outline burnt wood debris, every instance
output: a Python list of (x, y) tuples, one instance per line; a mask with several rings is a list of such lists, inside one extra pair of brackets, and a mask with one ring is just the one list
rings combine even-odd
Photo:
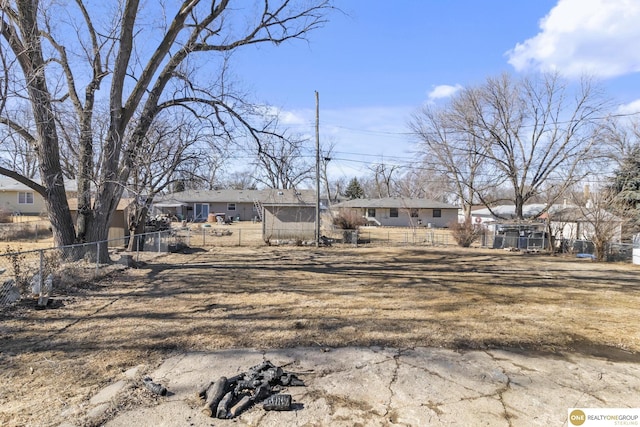
[(251, 368), (246, 372), (229, 378), (222, 376), (198, 391), (198, 397), (203, 404), (202, 413), (208, 416), (223, 419), (233, 418), (252, 406), (262, 403), (264, 410), (288, 411), (293, 409), (291, 395), (279, 393), (286, 387), (293, 386), (305, 386), (304, 382), (294, 374), (284, 371), (281, 367), (277, 367), (269, 361), (264, 362)]
[(142, 379), (143, 383), (152, 393), (157, 394), (163, 396), (167, 395), (167, 389), (163, 386), (160, 384), (153, 382), (153, 381), (150, 377), (146, 377)]

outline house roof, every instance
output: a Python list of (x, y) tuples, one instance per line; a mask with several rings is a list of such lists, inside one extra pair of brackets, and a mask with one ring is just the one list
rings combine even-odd
[[(576, 205), (562, 204), (553, 204), (547, 209), (546, 213), (540, 216), (540, 218), (551, 218), (552, 221), (570, 221), (572, 222), (589, 221), (588, 216), (593, 216), (593, 213), (589, 213), (589, 210), (582, 209)], [(544, 204), (529, 204), (523, 206), (523, 217), (528, 219), (533, 218), (541, 212), (547, 206)], [(502, 217), (513, 219), (515, 218), (515, 205), (501, 205), (492, 208), (494, 213)], [(489, 209), (485, 208), (472, 211), (473, 216), (490, 218), (494, 218)], [(620, 220), (612, 214), (601, 211), (600, 216), (611, 220)]]
[[(485, 208), (471, 211), (473, 216), (479, 216), (491, 218), (495, 216), (492, 213), (492, 212), (501, 217), (511, 218), (515, 218), (515, 205), (501, 205), (490, 208), (492, 209)], [(529, 204), (523, 206), (523, 218), (529, 218), (533, 217), (541, 213), (547, 205), (544, 204)], [(564, 205), (552, 205), (548, 211), (553, 212), (557, 207), (561, 207)]]
[[(0, 174), (0, 191), (33, 191), (31, 188), (11, 178)], [(66, 192), (72, 192), (77, 191), (77, 184), (75, 181), (71, 181), (65, 180), (64, 183)], [(38, 183), (38, 180), (33, 180)]]
[(388, 198), (368, 199), (354, 199), (335, 204), (332, 206), (338, 208), (379, 208), (432, 209), (458, 209), (458, 207), (453, 205), (448, 204), (428, 199), (413, 198), (387, 197)]
[(583, 208), (573, 205), (569, 205), (563, 208), (565, 209), (560, 209), (551, 215), (551, 220), (554, 221), (577, 222), (591, 222), (598, 221), (619, 222), (623, 221), (620, 218), (605, 210), (593, 208)]
[(236, 190), (227, 189), (223, 190), (189, 190), (156, 197), (154, 203), (157, 206), (184, 205), (194, 203), (253, 203), (257, 201), (265, 205), (295, 205), (315, 203), (316, 197), (314, 190), (294, 190), (290, 189), (286, 190), (271, 189), (257, 190)]
[[(129, 198), (121, 198), (118, 203), (117, 208), (116, 206), (116, 211), (124, 211), (133, 201), (133, 199)], [(76, 198), (68, 198), (68, 202), (70, 211), (74, 212), (78, 210), (78, 199)]]

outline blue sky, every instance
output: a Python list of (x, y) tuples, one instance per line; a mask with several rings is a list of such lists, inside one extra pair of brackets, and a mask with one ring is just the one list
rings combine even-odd
[(458, 88), (482, 83), (486, 78), (506, 71), (517, 74), (541, 70), (556, 70), (573, 80), (586, 72), (598, 78), (623, 111), (640, 111), (640, 0), (430, 0), (389, 2), (357, 0), (335, 2), (343, 11), (332, 15), (324, 27), (310, 34), (309, 42), (295, 41), (276, 46), (251, 47), (233, 56), (234, 71), (259, 102), (268, 103), (280, 111), (283, 122), (293, 131), (313, 136), (315, 119), (315, 90), (320, 94), (320, 139), (335, 144), (331, 172), (334, 177), (344, 176), (348, 178), (365, 174), (367, 165), (374, 163), (406, 164), (415, 158), (416, 147), (408, 134), (407, 123), (412, 112), (427, 102), (436, 102), (449, 96)]

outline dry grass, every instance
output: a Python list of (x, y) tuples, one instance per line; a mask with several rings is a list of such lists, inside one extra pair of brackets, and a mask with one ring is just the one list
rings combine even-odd
[(237, 347), (272, 348), (298, 346), (319, 346), (376, 345), (401, 347), (438, 346), (461, 349), (500, 347), (515, 347), (538, 351), (575, 351), (638, 360), (640, 349), (640, 325), (637, 321), (637, 308), (640, 304), (640, 281), (637, 267), (630, 264), (605, 264), (491, 250), (431, 248), (218, 248), (192, 254), (175, 254), (160, 258), (147, 268), (133, 270), (75, 288), (66, 295), (56, 295), (52, 308), (35, 312), (32, 303), (25, 303), (4, 314), (1, 322), (0, 425), (55, 425), (71, 417), (81, 417), (85, 400), (124, 370), (143, 363), (149, 370), (172, 353), (197, 350), (206, 351)]

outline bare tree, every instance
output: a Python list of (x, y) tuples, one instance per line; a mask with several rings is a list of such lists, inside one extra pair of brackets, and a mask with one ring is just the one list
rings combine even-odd
[(375, 189), (375, 195), (379, 198), (394, 196), (394, 183), (393, 177), (394, 173), (398, 172), (401, 167), (397, 165), (390, 165), (383, 162), (369, 166), (373, 182)]
[(624, 162), (633, 157), (637, 156), (640, 145), (640, 120), (636, 117), (628, 117), (624, 116), (613, 116), (607, 117), (603, 124), (599, 135), (602, 147), (607, 149), (606, 154), (609, 154), (604, 157), (605, 162), (600, 163), (597, 172), (607, 172), (611, 169), (620, 168)]
[(447, 203), (458, 203), (458, 198), (447, 174), (443, 173), (441, 168), (435, 168), (425, 162), (417, 167), (408, 168), (400, 177), (395, 180), (394, 187), (394, 193), (401, 197), (414, 198), (425, 198), (439, 201)]
[[(0, 130), (0, 165), (6, 168), (17, 172), (27, 178), (34, 179), (38, 174), (38, 163), (34, 145), (36, 144), (31, 138), (29, 133), (7, 127)], [(30, 121), (30, 117), (28, 113), (22, 109), (18, 108), (6, 112), (12, 116), (11, 121), (26, 123), (26, 128), (32, 128), (33, 124)]]
[[(26, 184), (45, 198), (56, 244), (105, 240), (109, 223), (136, 163), (136, 155), (148, 141), (147, 134), (159, 112), (178, 107), (184, 108), (230, 134), (241, 126), (256, 141), (260, 140), (261, 130), (250, 123), (251, 106), (233, 92), (224, 75), (215, 71), (216, 59), (226, 60), (228, 53), (244, 46), (263, 43), (278, 44), (287, 40), (305, 38), (306, 34), (322, 25), (331, 6), (328, 0), (314, 0), (302, 3), (289, 0), (263, 1), (261, 7), (231, 8), (228, 0), (207, 2), (195, 0), (181, 2), (171, 11), (165, 3), (159, 13), (156, 4), (147, 4), (154, 11), (145, 11), (138, 0), (125, 0), (112, 8), (115, 14), (106, 17), (104, 5), (79, 1), (63, 3), (53, 2), (45, 4), (35, 0), (0, 2), (2, 47), (8, 60), (3, 65), (18, 87), (17, 96), (28, 99), (34, 128), (30, 129), (4, 115), (1, 124), (18, 132), (29, 133), (39, 159), (39, 183), (3, 166), (0, 172)], [(59, 121), (56, 115), (63, 104), (71, 108), (78, 131), (77, 170), (79, 212), (75, 230), (64, 189)], [(94, 128), (94, 114), (103, 101), (110, 115), (105, 135), (97, 135)], [(165, 21), (147, 25), (140, 16), (152, 16)], [(206, 73), (196, 72), (201, 65), (206, 67)], [(91, 186), (92, 181), (96, 184), (94, 198)]]
[(129, 207), (129, 228), (130, 234), (129, 249), (133, 251), (137, 242), (136, 235), (144, 232), (148, 213), (155, 196), (163, 191), (176, 181), (177, 177), (185, 175), (185, 171), (181, 169), (200, 157), (200, 149), (198, 145), (202, 136), (199, 132), (203, 130), (185, 120), (179, 123), (174, 116), (171, 120), (158, 118), (147, 132), (145, 144), (141, 147), (141, 151), (136, 155), (126, 190), (133, 200)]
[[(571, 215), (570, 219), (580, 224), (580, 235), (576, 238), (584, 238), (593, 242), (596, 260), (601, 261), (606, 260), (608, 246), (613, 242), (619, 242), (624, 224), (632, 217), (622, 211), (629, 208), (619, 205), (618, 194), (611, 188), (604, 186), (600, 188), (592, 189), (588, 192), (575, 192), (573, 200), (575, 207), (568, 212)], [(615, 205), (619, 206), (618, 213), (622, 213), (622, 216), (614, 215), (611, 209)], [(567, 212), (562, 212), (566, 216)]]
[(546, 74), (517, 80), (506, 74), (496, 78), (491, 78), (477, 90), (462, 92), (459, 99), (469, 109), (472, 126), (465, 129), (482, 144), (482, 156), (489, 162), (496, 173), (504, 177), (510, 188), (517, 218), (523, 219), (523, 206), (533, 198), (544, 188), (551, 196), (544, 211), (570, 188), (588, 174), (587, 164), (602, 155), (597, 144), (602, 116), (606, 113), (607, 101), (589, 79), (583, 79), (575, 92), (571, 93), (567, 83), (561, 80), (557, 74)]
[(255, 179), (253, 177), (255, 174), (253, 170), (243, 170), (231, 172), (227, 178), (223, 180), (223, 184), (224, 188), (234, 189), (238, 190), (249, 189), (256, 189), (257, 187)]
[(324, 192), (329, 203), (337, 201), (339, 197), (341, 188), (343, 183), (340, 181), (334, 181), (333, 184), (329, 177), (328, 169), (336, 144), (335, 140), (330, 140), (322, 145), (325, 145), (320, 148), (320, 178), (324, 187)]
[[(463, 210), (466, 221), (470, 221), (472, 206), (479, 201), (479, 194), (483, 193), (488, 201), (486, 190), (500, 185), (505, 178), (498, 175), (489, 174), (484, 148), (481, 140), (474, 130), (473, 116), (469, 107), (462, 96), (453, 100), (450, 105), (441, 108), (437, 108), (431, 105), (426, 105), (412, 116), (409, 126), (418, 139), (423, 152), (421, 169), (434, 173), (433, 176), (446, 179), (449, 183), (443, 188), (452, 188)], [(469, 88), (467, 92), (474, 92)], [(431, 183), (432, 187), (438, 183)]]
[(254, 179), (261, 184), (268, 188), (279, 189), (291, 189), (296, 188), (305, 181), (312, 178), (315, 167), (309, 160), (309, 158), (303, 155), (304, 145), (307, 139), (298, 136), (290, 137), (284, 137), (273, 134), (267, 136), (260, 142), (256, 156), (256, 165)]
[[(433, 154), (453, 176), (464, 178), (456, 180), (460, 183), (459, 193), (464, 205), (472, 202), (472, 194), (476, 195), (481, 202), (490, 208), (494, 200), (488, 199), (486, 189), (490, 187), (508, 187), (511, 192), (511, 201), (515, 207), (516, 217), (522, 219), (524, 205), (538, 195), (543, 188), (550, 196), (549, 203), (542, 213), (569, 188), (586, 176), (588, 162), (603, 156), (597, 143), (601, 119), (608, 105), (601, 92), (586, 78), (581, 81), (577, 90), (572, 93), (568, 85), (555, 74), (547, 74), (519, 79), (504, 74), (496, 78), (490, 78), (478, 87), (464, 89), (453, 97), (449, 105), (440, 112), (434, 112), (427, 109), (413, 121), (413, 129), (426, 143)], [(478, 188), (475, 180), (482, 176), (483, 189)]]
[(195, 128), (199, 129), (199, 134), (196, 146), (198, 150), (197, 156), (191, 156), (188, 162), (181, 166), (177, 179), (182, 182), (183, 189), (200, 189), (211, 190), (226, 187), (226, 168), (232, 156), (232, 144), (227, 138), (211, 134), (211, 127), (206, 125), (206, 123), (194, 123)]

